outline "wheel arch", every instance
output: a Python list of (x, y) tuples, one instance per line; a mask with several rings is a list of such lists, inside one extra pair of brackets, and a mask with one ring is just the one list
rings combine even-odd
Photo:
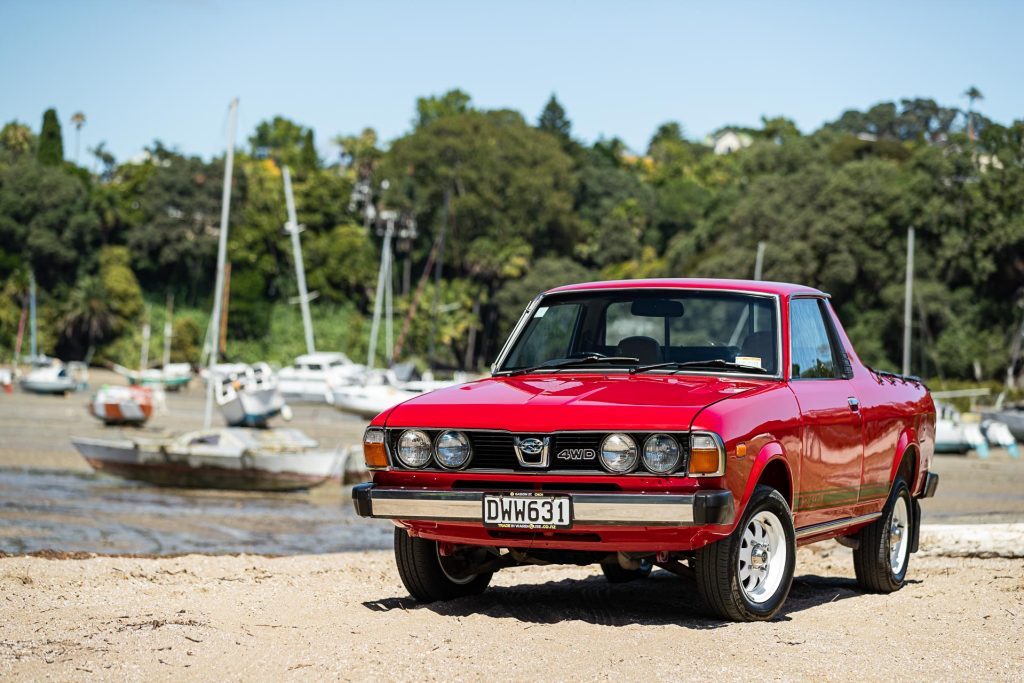
[(793, 476), (782, 446), (775, 440), (761, 447), (752, 465), (738, 510), (737, 519), (741, 516), (753, 494), (756, 487), (760, 484), (768, 485), (778, 490), (785, 499), (791, 510), (793, 509), (794, 493)]
[(920, 449), (913, 430), (907, 429), (901, 435), (897, 445), (889, 477), (890, 489), (899, 474), (904, 475), (912, 495), (917, 491), (920, 477)]

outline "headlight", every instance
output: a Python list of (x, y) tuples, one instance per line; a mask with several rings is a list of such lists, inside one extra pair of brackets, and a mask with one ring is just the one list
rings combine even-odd
[(678, 466), (681, 458), (681, 450), (677, 441), (671, 436), (664, 434), (656, 434), (649, 437), (644, 444), (643, 459), (644, 466), (654, 474), (669, 474)]
[(431, 454), (431, 442), (429, 437), (425, 432), (417, 430), (407, 430), (401, 436), (398, 443), (398, 456), (402, 463), (411, 468), (421, 468), (429, 461)]
[(438, 436), (435, 446), (435, 454), (438, 464), (447, 469), (457, 469), (463, 467), (469, 459), (471, 452), (471, 447), (468, 439), (463, 433), (456, 431), (445, 431)]
[(602, 465), (609, 471), (615, 473), (625, 473), (631, 471), (636, 465), (638, 458), (638, 450), (635, 442), (628, 434), (615, 433), (606, 437), (601, 445), (600, 458)]
[(696, 477), (723, 476), (725, 471), (725, 451), (721, 440), (716, 434), (709, 432), (693, 432), (691, 437), (688, 475)]

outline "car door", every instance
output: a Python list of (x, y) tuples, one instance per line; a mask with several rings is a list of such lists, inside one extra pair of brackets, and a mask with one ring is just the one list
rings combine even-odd
[(815, 297), (795, 297), (790, 300), (790, 387), (796, 397), (802, 416), (802, 453), (798, 490), (794, 506), (797, 526), (809, 526), (849, 515), (858, 501), (863, 455), (863, 423), (856, 394), (835, 346), (835, 341), (826, 322), (825, 300)]

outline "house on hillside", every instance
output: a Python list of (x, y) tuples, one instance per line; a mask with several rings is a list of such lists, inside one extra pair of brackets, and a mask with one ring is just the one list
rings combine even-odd
[(719, 155), (730, 154), (751, 145), (753, 141), (752, 135), (733, 129), (723, 129), (705, 138), (704, 142), (707, 146), (712, 147), (715, 154)]

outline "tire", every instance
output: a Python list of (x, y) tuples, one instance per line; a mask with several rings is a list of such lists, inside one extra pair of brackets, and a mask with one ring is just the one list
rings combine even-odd
[(649, 577), (654, 566), (649, 559), (640, 560), (640, 568), (635, 570), (624, 569), (619, 563), (603, 563), (600, 565), (603, 573), (608, 582), (613, 583), (625, 583)]
[(694, 562), (698, 590), (705, 603), (715, 615), (727, 620), (743, 622), (769, 620), (780, 610), (788, 595), (794, 574), (796, 551), (795, 532), (790, 509), (783, 496), (771, 487), (759, 485), (755, 490), (740, 522), (730, 536), (697, 550)]
[[(437, 542), (425, 539), (411, 537), (404, 529), (395, 528), (394, 547), (397, 567), (402, 581), (411, 596), (419, 602), (425, 603), (450, 600), (462, 597), (477, 595), (486, 590), (494, 572), (476, 574), (464, 579), (453, 578), (446, 570), (445, 564), (458, 562), (449, 558), (440, 557)], [(455, 568), (449, 565), (449, 570)]]
[(914, 510), (908, 486), (901, 475), (895, 480), (892, 491), (880, 518), (859, 532), (859, 545), (853, 552), (855, 573), (858, 584), (867, 592), (884, 594), (894, 592), (903, 586), (910, 558), (911, 532)]

